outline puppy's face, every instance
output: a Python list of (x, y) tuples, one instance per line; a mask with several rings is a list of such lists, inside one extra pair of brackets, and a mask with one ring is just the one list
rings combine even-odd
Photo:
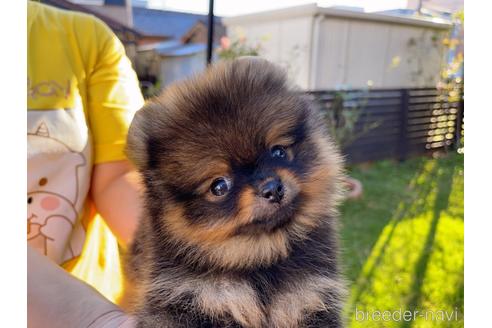
[(164, 230), (194, 260), (227, 268), (241, 268), (268, 264), (288, 255), (292, 241), (305, 238), (307, 234), (334, 213), (340, 165), (338, 153), (327, 137), (321, 119), (308, 101), (289, 88), (282, 71), (266, 61), (257, 59), (241, 59), (232, 62), (216, 65), (194, 79), (173, 85), (137, 113), (130, 130), (128, 140), (128, 154), (143, 174), (147, 190), (147, 204), (149, 215), (157, 218), (153, 223), (156, 230)]

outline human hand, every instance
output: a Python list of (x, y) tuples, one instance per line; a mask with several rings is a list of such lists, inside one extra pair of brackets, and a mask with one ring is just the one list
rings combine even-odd
[(27, 282), (28, 302), (27, 311), (29, 328), (64, 328), (68, 327), (79, 328), (134, 328), (135, 324), (133, 319), (114, 304), (109, 301), (91, 287), (68, 273), (37, 251), (28, 245), (27, 250)]

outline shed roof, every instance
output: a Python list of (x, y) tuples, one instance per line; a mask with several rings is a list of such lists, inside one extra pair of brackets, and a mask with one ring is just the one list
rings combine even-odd
[(137, 51), (154, 51), (158, 54), (162, 56), (171, 57), (191, 55), (202, 52), (206, 52), (206, 44), (198, 43), (188, 43), (184, 44), (178, 40), (172, 40), (148, 45), (139, 46)]
[(436, 17), (451, 21), (452, 19), (452, 14), (445, 12), (440, 12), (423, 8), (420, 13), (416, 9), (411, 9), (405, 8), (407, 9), (396, 9), (380, 11), (376, 13), (396, 16), (405, 17), (423, 17), (434, 18)]
[(243, 15), (224, 18), (222, 20), (225, 25), (247, 24), (262, 21), (267, 21), (292, 18), (295, 17), (323, 15), (329, 17), (347, 18), (361, 20), (383, 22), (404, 25), (409, 25), (429, 27), (443, 29), (447, 29), (451, 27), (450, 21), (441, 18), (429, 17), (408, 17), (378, 13), (374, 13), (362, 12), (354, 10), (349, 10), (332, 7), (321, 7), (314, 3), (310, 4), (266, 11)]
[[(153, 9), (137, 7), (132, 7), (134, 27), (146, 35), (153, 36), (165, 36), (176, 39), (183, 37), (188, 31), (200, 21), (207, 25), (207, 15), (173, 11)], [(221, 24), (221, 17), (215, 17), (216, 24)]]

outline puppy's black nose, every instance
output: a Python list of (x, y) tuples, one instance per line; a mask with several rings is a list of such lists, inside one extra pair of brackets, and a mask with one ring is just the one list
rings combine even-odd
[(282, 199), (284, 195), (284, 187), (282, 183), (279, 179), (274, 179), (267, 182), (260, 188), (260, 192), (261, 196), (267, 199), (272, 203), (279, 203)]

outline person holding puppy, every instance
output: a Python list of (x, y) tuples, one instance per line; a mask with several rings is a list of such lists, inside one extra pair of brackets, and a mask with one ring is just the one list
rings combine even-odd
[(135, 174), (124, 153), (127, 130), (134, 113), (144, 104), (135, 73), (120, 41), (102, 21), (90, 15), (62, 10), (30, 1), (27, 3), (28, 15), (27, 119), (28, 157), (27, 213), (28, 265), (28, 327), (132, 327), (131, 320), (116, 306), (92, 288), (66, 272), (77, 266), (87, 237), (88, 229), (96, 211), (100, 213), (120, 244), (125, 245), (130, 241), (137, 223), (140, 207), (139, 194), (140, 186)]

